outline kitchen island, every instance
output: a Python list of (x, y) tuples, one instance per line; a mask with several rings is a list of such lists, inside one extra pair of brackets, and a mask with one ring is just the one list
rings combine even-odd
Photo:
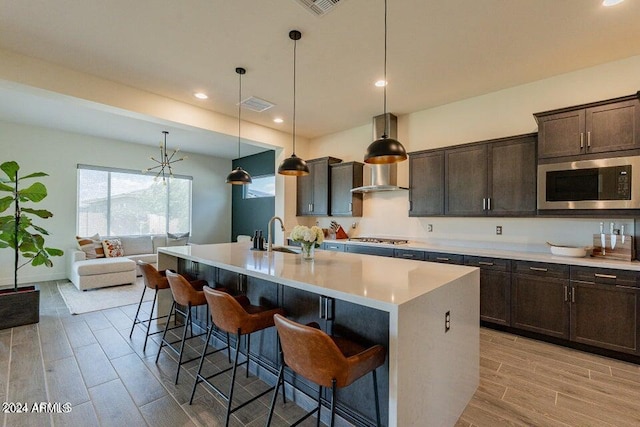
[[(304, 261), (299, 254), (252, 251), (249, 243), (223, 244), (160, 248), (158, 256), (158, 269), (169, 268), (200, 275), (210, 282), (225, 285), (225, 277), (234, 276), (240, 291), (264, 301), (283, 306), (291, 318), (299, 322), (318, 321), (329, 332), (343, 331), (365, 335), (369, 341), (383, 344), (389, 350), (380, 385), (382, 403), (387, 426), (453, 426), (476, 390), (479, 378), (479, 268), (467, 267), (317, 250), (314, 261)], [(346, 414), (351, 408), (365, 411), (365, 425), (370, 418), (360, 399), (366, 398), (371, 406), (370, 380), (363, 378), (341, 392), (338, 398)], [(159, 301), (159, 311), (168, 311), (171, 297), (165, 294)], [(293, 379), (292, 383), (296, 388), (306, 392), (304, 381)], [(263, 370), (261, 377), (268, 379), (269, 370)], [(273, 352), (273, 347), (265, 346), (266, 353)], [(277, 361), (277, 355), (271, 354), (270, 361)], [(359, 383), (364, 383), (355, 390), (350, 390)]]

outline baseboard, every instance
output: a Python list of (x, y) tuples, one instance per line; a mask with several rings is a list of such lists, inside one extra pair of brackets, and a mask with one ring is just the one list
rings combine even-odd
[[(43, 274), (22, 274), (19, 270), (18, 277), (18, 285), (31, 284), (49, 281), (60, 280), (67, 280), (67, 276), (66, 272), (61, 272), (53, 274), (49, 273), (43, 272)], [(0, 287), (13, 286), (13, 276), (8, 277), (0, 277)]]

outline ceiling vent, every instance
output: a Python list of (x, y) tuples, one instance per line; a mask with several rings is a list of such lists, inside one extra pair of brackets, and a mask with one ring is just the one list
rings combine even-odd
[(262, 112), (273, 107), (275, 104), (265, 100), (252, 96), (242, 101), (241, 105), (244, 106), (243, 107), (256, 112)]
[(308, 10), (314, 14), (318, 16), (323, 16), (335, 7), (341, 0), (297, 0), (297, 2), (304, 6)]

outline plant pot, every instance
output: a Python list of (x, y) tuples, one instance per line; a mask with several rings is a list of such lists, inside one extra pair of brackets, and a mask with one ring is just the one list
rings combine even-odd
[(5, 329), (39, 322), (39, 311), (40, 291), (33, 286), (18, 288), (17, 292), (12, 289), (0, 290), (0, 329)]

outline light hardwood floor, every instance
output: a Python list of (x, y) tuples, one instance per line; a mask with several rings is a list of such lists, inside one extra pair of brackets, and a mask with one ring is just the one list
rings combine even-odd
[[(131, 341), (128, 336), (136, 306), (128, 306), (79, 315), (70, 315), (53, 281), (41, 285), (41, 320), (39, 324), (0, 331), (0, 402), (71, 402), (72, 412), (65, 414), (1, 414), (0, 423), (4, 427), (25, 426), (220, 426), (224, 419), (224, 406), (218, 396), (199, 385), (193, 406), (188, 404), (196, 362), (187, 365), (177, 386), (173, 384), (176, 365), (172, 355), (163, 351), (158, 364), (153, 363), (158, 346), (154, 339), (149, 342), (146, 353), (142, 351), (143, 334), (137, 329)], [(458, 422), (457, 426), (640, 426), (640, 366), (585, 353), (489, 329), (481, 328), (481, 385)], [(231, 426), (264, 426), (270, 394), (232, 415)], [(296, 419), (303, 411), (290, 402), (284, 406), (279, 403), (273, 425), (282, 426)], [(241, 375), (237, 397), (255, 394), (268, 386), (253, 376), (248, 379)], [(226, 357), (220, 355), (208, 362), (208, 369), (226, 365)], [(194, 342), (187, 348), (190, 354), (197, 354), (202, 343)], [(302, 426), (315, 426), (314, 420), (307, 420)], [(222, 386), (230, 380), (227, 375), (220, 379)]]

